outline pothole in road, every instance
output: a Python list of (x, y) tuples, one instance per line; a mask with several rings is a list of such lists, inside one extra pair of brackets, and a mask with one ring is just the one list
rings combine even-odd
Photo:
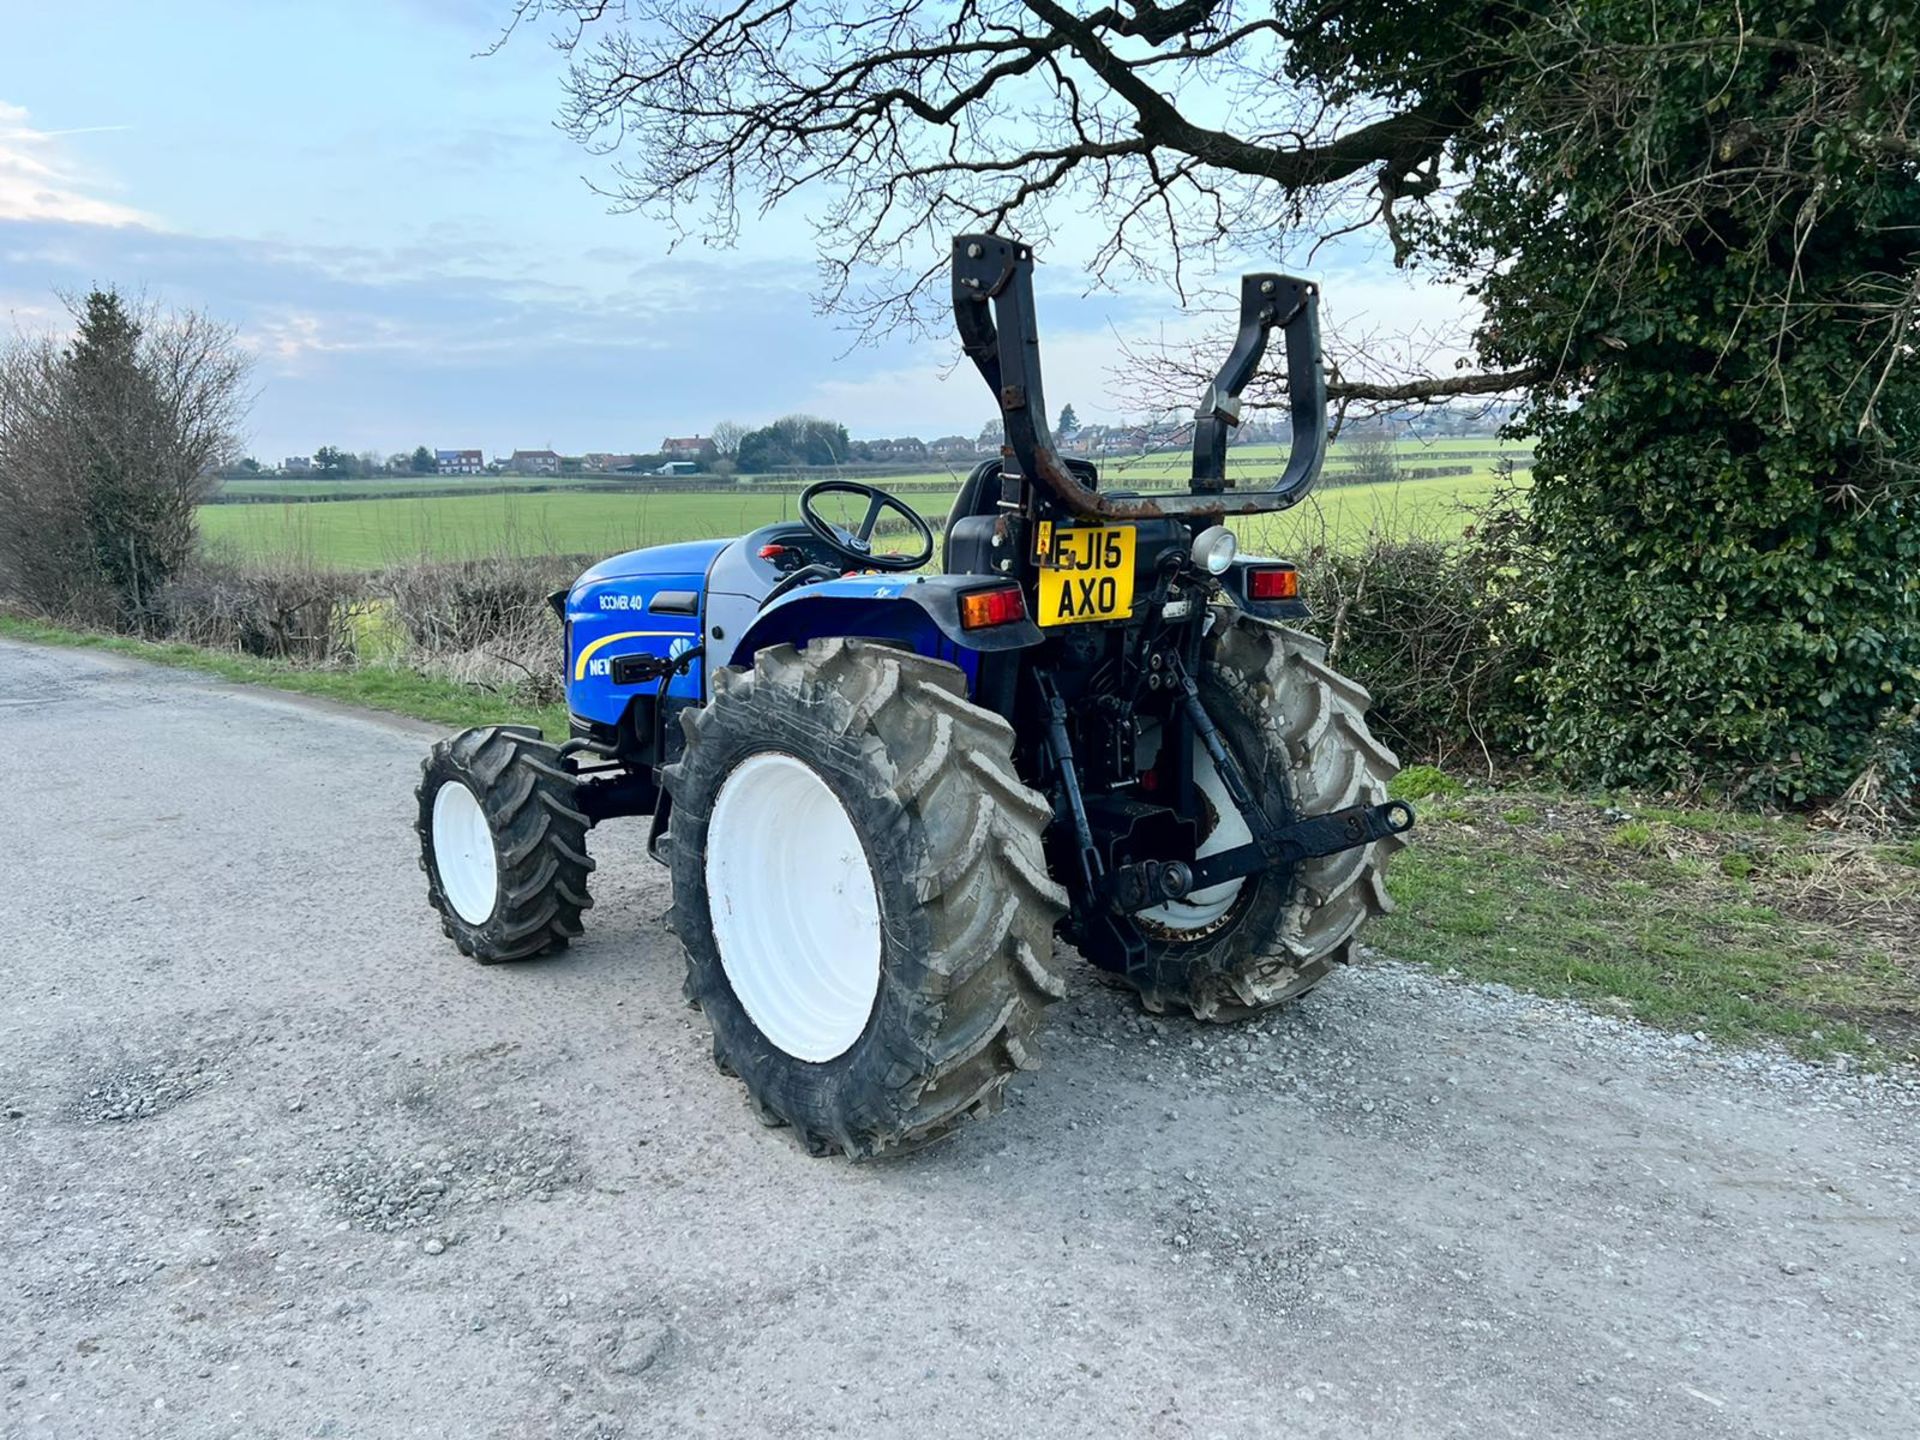
[(572, 1135), (533, 1125), (516, 1124), (492, 1134), (463, 1141), (434, 1143), (423, 1136), (421, 1147), (406, 1153), (354, 1150), (319, 1167), (310, 1178), (330, 1194), (343, 1217), (364, 1229), (389, 1232), (427, 1226), (458, 1210), (527, 1198), (545, 1200), (584, 1183), (585, 1173)]
[(122, 1040), (117, 1057), (83, 1073), (74, 1086), (76, 1093), (65, 1108), (66, 1118), (86, 1124), (121, 1123), (148, 1119), (164, 1113), (228, 1078), (229, 1064), (238, 1045), (230, 1040), (215, 1040), (194, 1045), (189, 1049), (140, 1051), (143, 1047)]
[(380, 1100), (358, 1106), (359, 1122), (326, 1142), (333, 1153), (307, 1176), (330, 1196), (337, 1213), (356, 1226), (380, 1233), (433, 1226), (447, 1230), (459, 1211), (524, 1199), (549, 1200), (586, 1182), (586, 1170), (577, 1136), (555, 1123), (553, 1107), (525, 1090), (557, 1057), (527, 1057), (504, 1045), (446, 1058), (429, 1066), (411, 1068)]

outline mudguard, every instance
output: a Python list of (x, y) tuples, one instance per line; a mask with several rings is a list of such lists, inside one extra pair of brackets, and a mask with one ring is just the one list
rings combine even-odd
[(960, 624), (959, 597), (971, 590), (1002, 587), (1008, 582), (981, 575), (859, 575), (819, 583), (794, 590), (763, 609), (732, 649), (728, 664), (748, 668), (757, 650), (780, 644), (803, 646), (812, 639), (840, 636), (899, 641), (920, 654), (957, 665), (967, 676), (970, 691), (976, 681), (980, 654), (1021, 649), (1038, 644), (1043, 637), (1030, 619), (987, 629), (965, 631)]

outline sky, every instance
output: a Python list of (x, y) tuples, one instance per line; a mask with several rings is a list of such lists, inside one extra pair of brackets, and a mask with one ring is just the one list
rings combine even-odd
[[(608, 167), (556, 130), (562, 62), (536, 35), (482, 57), (506, 16), (508, 0), (168, 0), (98, 0), (79, 8), (0, 0), (0, 315), (13, 329), (38, 333), (64, 325), (58, 294), (106, 284), (230, 322), (257, 362), (246, 448), (267, 462), (327, 445), (384, 453), (413, 447), (649, 451), (665, 436), (704, 433), (721, 418), (755, 425), (796, 410), (831, 416), (859, 437), (975, 433), (994, 413), (991, 397), (948, 336), (863, 345), (814, 308), (816, 273), (804, 207), (750, 223), (737, 249), (670, 248), (667, 228), (641, 215), (612, 213), (591, 185)], [(1042, 337), (1051, 403), (1072, 403), (1081, 421), (1124, 419), (1110, 375), (1121, 339), (1188, 332), (1171, 292), (1090, 293), (1083, 276), (1042, 257)], [(1331, 308), (1358, 325), (1450, 321), (1458, 300), (1400, 277), (1378, 254), (1349, 248), (1316, 266)]]

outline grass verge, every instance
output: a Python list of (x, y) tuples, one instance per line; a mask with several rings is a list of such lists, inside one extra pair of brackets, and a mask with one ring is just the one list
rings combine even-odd
[(1507, 790), (1472, 792), (1452, 781), (1436, 787), (1430, 767), (1416, 767), (1399, 787), (1405, 799), (1426, 800), (1412, 846), (1396, 858), (1388, 880), (1400, 907), (1368, 936), (1385, 953), (1463, 976), (1585, 1002), (1664, 1028), (1698, 1032), (1725, 1043), (1775, 1041), (1810, 1059), (1846, 1053), (1871, 1063), (1920, 1060), (1920, 871), (1912, 844), (1813, 828), (1795, 819), (1726, 811), (1674, 809)]
[(342, 668), (315, 668), (181, 644), (152, 642), (128, 637), (69, 629), (0, 614), (0, 637), (41, 643), (107, 651), (173, 667), (200, 671), (235, 683), (260, 685), (431, 721), (453, 730), (484, 724), (514, 723), (538, 725), (550, 739), (564, 739), (568, 731), (563, 706), (528, 706), (507, 695), (489, 692), (471, 685), (425, 676), (397, 665), (371, 664)]

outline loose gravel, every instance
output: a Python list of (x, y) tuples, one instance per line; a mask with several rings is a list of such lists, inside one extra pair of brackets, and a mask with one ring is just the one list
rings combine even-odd
[(588, 937), (563, 956), (515, 967), (480, 968), (454, 954), (426, 909), (407, 827), (423, 729), (101, 657), (0, 643), (0, 792), (7, 800), (0, 973), (0, 1436), (956, 1436), (1906, 1436), (1920, 1432), (1920, 1081), (1708, 1043), (1373, 957), (1289, 1012), (1232, 1030), (1148, 1017), (1080, 966), (1044, 1037), (1044, 1068), (1015, 1087), (1005, 1113), (923, 1154), (885, 1165), (812, 1160), (754, 1121), (679, 997), (679, 954), (660, 922), (668, 896), (634, 826), (601, 831)]

